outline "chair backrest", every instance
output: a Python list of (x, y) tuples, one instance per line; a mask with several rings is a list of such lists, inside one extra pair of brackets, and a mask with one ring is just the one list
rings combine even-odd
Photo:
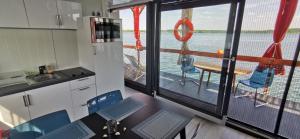
[(261, 70), (258, 68), (256, 68), (256, 69), (253, 73), (250, 79), (250, 82), (253, 82), (258, 84), (265, 85), (267, 87), (271, 86), (271, 84), (272, 84), (275, 73), (275, 72), (274, 68), (266, 68)]
[(98, 96), (89, 100), (88, 99), (87, 105), (88, 103), (88, 108), (89, 114), (95, 113), (96, 112), (106, 107), (110, 106), (119, 102), (123, 100), (122, 94), (121, 94), (120, 90), (114, 90), (116, 91), (112, 91)]
[(184, 71), (189, 71), (194, 69), (195, 68), (193, 64), (194, 64), (194, 58), (191, 56), (187, 55), (183, 55), (181, 58), (181, 70)]
[(66, 110), (63, 110), (55, 112), (36, 118), (31, 120), (25, 123), (19, 125), (9, 130), (9, 138), (14, 139), (20, 138), (24, 139), (29, 138), (41, 136), (46, 134), (52, 131), (68, 124), (71, 123), (71, 122), (67, 113)]

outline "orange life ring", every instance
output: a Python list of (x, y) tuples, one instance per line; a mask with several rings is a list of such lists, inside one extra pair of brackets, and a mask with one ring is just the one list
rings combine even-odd
[[(192, 22), (187, 18), (182, 18), (184, 19), (180, 19), (175, 25), (174, 30), (174, 35), (177, 40), (184, 42), (188, 41), (192, 36), (194, 31), (194, 28)], [(186, 36), (180, 36), (179, 33), (178, 29), (180, 25), (184, 25), (185, 24), (189, 29), (189, 31), (184, 35)]]

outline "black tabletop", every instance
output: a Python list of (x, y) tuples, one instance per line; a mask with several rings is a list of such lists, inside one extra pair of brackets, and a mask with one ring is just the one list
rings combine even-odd
[[(152, 97), (141, 93), (139, 93), (132, 95), (131, 98), (144, 102), (145, 106), (126, 118), (121, 121), (119, 126), (120, 130), (124, 128), (125, 126), (127, 130), (125, 132), (121, 132), (121, 136), (113, 136), (109, 138), (118, 139), (137, 139), (141, 138), (131, 130), (135, 126), (154, 114), (160, 110), (165, 110), (177, 113), (186, 117), (191, 120), (192, 119), (194, 115), (192, 113), (182, 109), (174, 105)], [(103, 130), (103, 128), (106, 124), (106, 120), (96, 113), (95, 113), (81, 119), (81, 121), (85, 124), (96, 134), (92, 139), (97, 139), (102, 138), (103, 135), (107, 132)], [(181, 126), (183, 127), (179, 130), (184, 130), (186, 126)]]

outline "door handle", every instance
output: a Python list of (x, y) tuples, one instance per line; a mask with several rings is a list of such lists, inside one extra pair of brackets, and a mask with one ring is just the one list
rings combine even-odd
[(32, 105), (30, 97), (30, 95), (27, 95), (28, 102), (28, 106)]
[(28, 107), (28, 103), (26, 95), (21, 96), (23, 97), (24, 106), (27, 107)]
[(56, 15), (56, 23), (59, 27), (60, 25), (59, 15)]
[(64, 25), (63, 24), (62, 16), (60, 14), (59, 17), (60, 26)]
[(224, 60), (235, 61), (236, 59), (236, 57), (231, 57), (233, 58), (221, 58)]

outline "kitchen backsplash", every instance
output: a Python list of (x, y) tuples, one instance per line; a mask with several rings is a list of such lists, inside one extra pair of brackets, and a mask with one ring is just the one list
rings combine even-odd
[(52, 64), (57, 66), (57, 68), (61, 69), (78, 66), (79, 65), (78, 58), (78, 51), (76, 34), (76, 30), (59, 30), (37, 29), (6, 29), (2, 28), (0, 31), (0, 73), (5, 72), (23, 70), (30, 71), (38, 69), (38, 66), (46, 64)]

